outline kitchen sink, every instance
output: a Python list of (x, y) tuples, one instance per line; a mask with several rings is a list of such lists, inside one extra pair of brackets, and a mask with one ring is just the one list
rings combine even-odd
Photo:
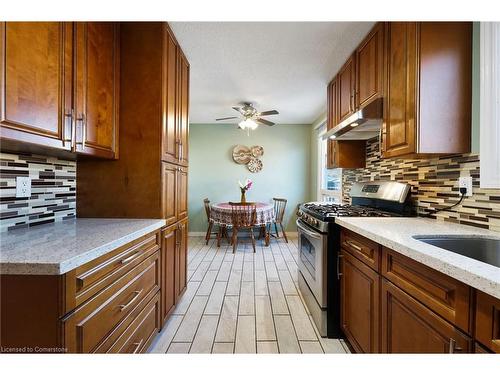
[(500, 268), (500, 239), (496, 239), (484, 237), (466, 237), (462, 236), (444, 237), (420, 236), (414, 236), (413, 238), (425, 243), (477, 260)]

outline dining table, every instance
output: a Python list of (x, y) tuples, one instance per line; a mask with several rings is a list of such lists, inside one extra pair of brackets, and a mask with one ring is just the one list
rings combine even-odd
[[(265, 239), (266, 246), (269, 246), (269, 233), (267, 227), (275, 221), (275, 215), (274, 204), (265, 202), (255, 202), (256, 208), (256, 221), (255, 226), (260, 228), (260, 233)], [(210, 211), (211, 218), (214, 222), (222, 227), (231, 227), (232, 223), (232, 210), (231, 205), (227, 202), (221, 202), (219, 203), (215, 203), (211, 205), (211, 213)], [(218, 246), (221, 244), (218, 240)]]

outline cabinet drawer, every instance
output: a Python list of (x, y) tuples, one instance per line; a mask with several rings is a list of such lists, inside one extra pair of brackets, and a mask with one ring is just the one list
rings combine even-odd
[(476, 311), (475, 332), (475, 336), (478, 341), (489, 349), (496, 353), (500, 353), (500, 300), (482, 292), (478, 291), (476, 301)]
[(144, 306), (140, 306), (139, 312), (131, 315), (134, 315), (130, 321), (124, 320), (125, 330), (118, 330), (109, 335), (103, 343), (95, 352), (100, 353), (140, 353), (147, 350), (151, 342), (160, 329), (160, 295), (158, 291), (149, 302)]
[(383, 248), (382, 255), (382, 275), (403, 290), (454, 325), (460, 328), (467, 333), (471, 333), (470, 310), (471, 288), (455, 279), (450, 277), (386, 248)]
[(87, 300), (125, 274), (151, 255), (160, 248), (160, 242), (159, 231), (148, 234), (84, 265), (66, 274), (66, 308), (65, 313), (80, 305)]
[(341, 246), (347, 251), (364, 263), (373, 269), (379, 272), (380, 262), (380, 245), (360, 235), (350, 231), (342, 229), (341, 236)]
[(63, 321), (64, 332), (66, 345), (70, 352), (87, 353), (91, 352), (111, 331), (117, 325), (147, 296), (151, 293), (156, 293), (159, 289), (159, 253), (157, 252), (152, 255), (83, 305)]

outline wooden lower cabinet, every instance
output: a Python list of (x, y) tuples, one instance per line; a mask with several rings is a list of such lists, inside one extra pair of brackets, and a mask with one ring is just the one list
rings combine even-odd
[(340, 293), (341, 303), (341, 327), (351, 344), (357, 352), (366, 353), (375, 353), (379, 352), (379, 292), (380, 276), (373, 270), (361, 262), (343, 249), (341, 252), (341, 289)]
[(449, 323), (416, 300), (385, 279), (382, 279), (381, 292), (381, 348), (383, 353), (466, 353), (472, 350), (472, 340)]
[(490, 350), (496, 353), (500, 353), (500, 300), (484, 293), (478, 291), (476, 301), (475, 335), (476, 338), (479, 342)]
[(162, 285), (160, 263), (162, 259), (160, 252), (160, 231), (153, 231), (113, 251), (62, 275), (0, 275), (1, 315), (0, 345), (7, 352), (24, 348), (30, 352), (75, 353), (137, 353), (146, 351), (161, 327), (160, 312), (160, 289)]
[(175, 269), (176, 273), (175, 282), (175, 290), (176, 302), (178, 301), (185, 291), (187, 287), (187, 261), (188, 239), (188, 222), (187, 218), (178, 223), (176, 236), (178, 244), (176, 256), (176, 262)]

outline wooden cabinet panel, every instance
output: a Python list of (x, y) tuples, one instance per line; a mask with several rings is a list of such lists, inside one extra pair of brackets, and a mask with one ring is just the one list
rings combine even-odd
[(354, 104), (355, 80), (355, 58), (353, 54), (347, 61), (341, 69), (337, 75), (338, 95), (337, 102), (338, 100), (338, 121), (340, 122), (350, 116), (355, 111)]
[(178, 193), (177, 183), (178, 167), (174, 165), (168, 163), (162, 162), (162, 178), (161, 182), (162, 196), (162, 215), (166, 222), (167, 226), (174, 223), (177, 221)]
[(163, 67), (162, 72), (163, 88), (163, 102), (162, 147), (162, 157), (163, 161), (171, 162), (175, 163), (178, 162), (180, 149), (179, 144), (179, 135), (176, 116), (177, 112), (176, 102), (177, 78), (177, 46), (173, 37), (165, 24), (164, 28), (163, 51)]
[(341, 252), (341, 287), (340, 291), (341, 305), (341, 326), (349, 341), (357, 352), (368, 353), (375, 353), (379, 352), (379, 302), (380, 298), (379, 289), (379, 275), (373, 270), (359, 261), (343, 249)]
[(435, 312), (465, 332), (472, 333), (470, 317), (471, 288), (455, 279), (443, 274), (415, 261), (394, 252), (386, 248), (383, 248), (382, 263), (382, 275), (396, 285)]
[(378, 23), (356, 50), (356, 90), (355, 97), (356, 109), (364, 106), (374, 99), (383, 95), (383, 65), (384, 43), (384, 23)]
[(466, 353), (471, 351), (472, 345), (471, 340), (457, 329), (407, 294), (386, 280), (382, 279), (381, 293), (382, 297), (381, 308), (382, 344), (381, 348), (383, 353)]
[[(329, 84), (327, 90), (327, 130), (329, 130), (336, 126), (338, 121), (337, 94), (337, 76)], [(335, 168), (338, 163), (335, 159), (336, 155), (334, 141), (332, 140), (328, 140), (327, 147), (327, 158), (326, 162), (328, 170)]]
[(178, 72), (177, 109), (178, 113), (177, 118), (178, 124), (179, 156), (179, 163), (186, 166), (188, 162), (189, 142), (188, 143), (189, 132), (189, 63), (179, 47), (177, 50), (178, 56), (177, 65)]
[(161, 318), (162, 324), (164, 324), (176, 302), (175, 285), (176, 268), (175, 264), (178, 242), (176, 236), (176, 226), (174, 225), (162, 230), (161, 271)]
[(80, 22), (75, 25), (76, 34), (75, 59), (76, 68), (75, 76), (76, 152), (102, 157), (111, 158), (117, 157), (118, 145), (118, 114), (119, 92), (119, 25), (111, 22)]
[(175, 291), (176, 299), (176, 303), (187, 288), (187, 259), (188, 237), (188, 229), (187, 218), (177, 225), (176, 239), (177, 243), (176, 264)]
[(417, 66), (417, 22), (389, 22), (387, 26), (386, 34), (387, 54), (387, 84), (385, 104), (385, 119), (383, 127), (383, 152), (385, 157), (392, 157), (416, 152), (416, 122)]
[(500, 300), (479, 291), (477, 292), (476, 307), (475, 332), (475, 336), (478, 341), (489, 349), (496, 353), (500, 353)]
[(71, 146), (71, 114), (72, 44), (72, 23), (56, 22), (1, 22), (0, 27), (0, 90), (0, 114), (1, 136), (3, 140), (11, 140), (70, 150)]
[(184, 167), (179, 167), (177, 173), (176, 181), (177, 187), (177, 204), (176, 202), (177, 210), (177, 219), (180, 220), (186, 218), (188, 214), (188, 204), (187, 206), (188, 198), (188, 169)]
[(380, 260), (381, 252), (380, 245), (356, 233), (343, 229), (341, 230), (341, 246), (359, 260), (378, 272), (380, 269)]
[(327, 152), (328, 161), (327, 168), (365, 168), (366, 164), (366, 141), (360, 140), (345, 140), (335, 141), (329, 140)]

